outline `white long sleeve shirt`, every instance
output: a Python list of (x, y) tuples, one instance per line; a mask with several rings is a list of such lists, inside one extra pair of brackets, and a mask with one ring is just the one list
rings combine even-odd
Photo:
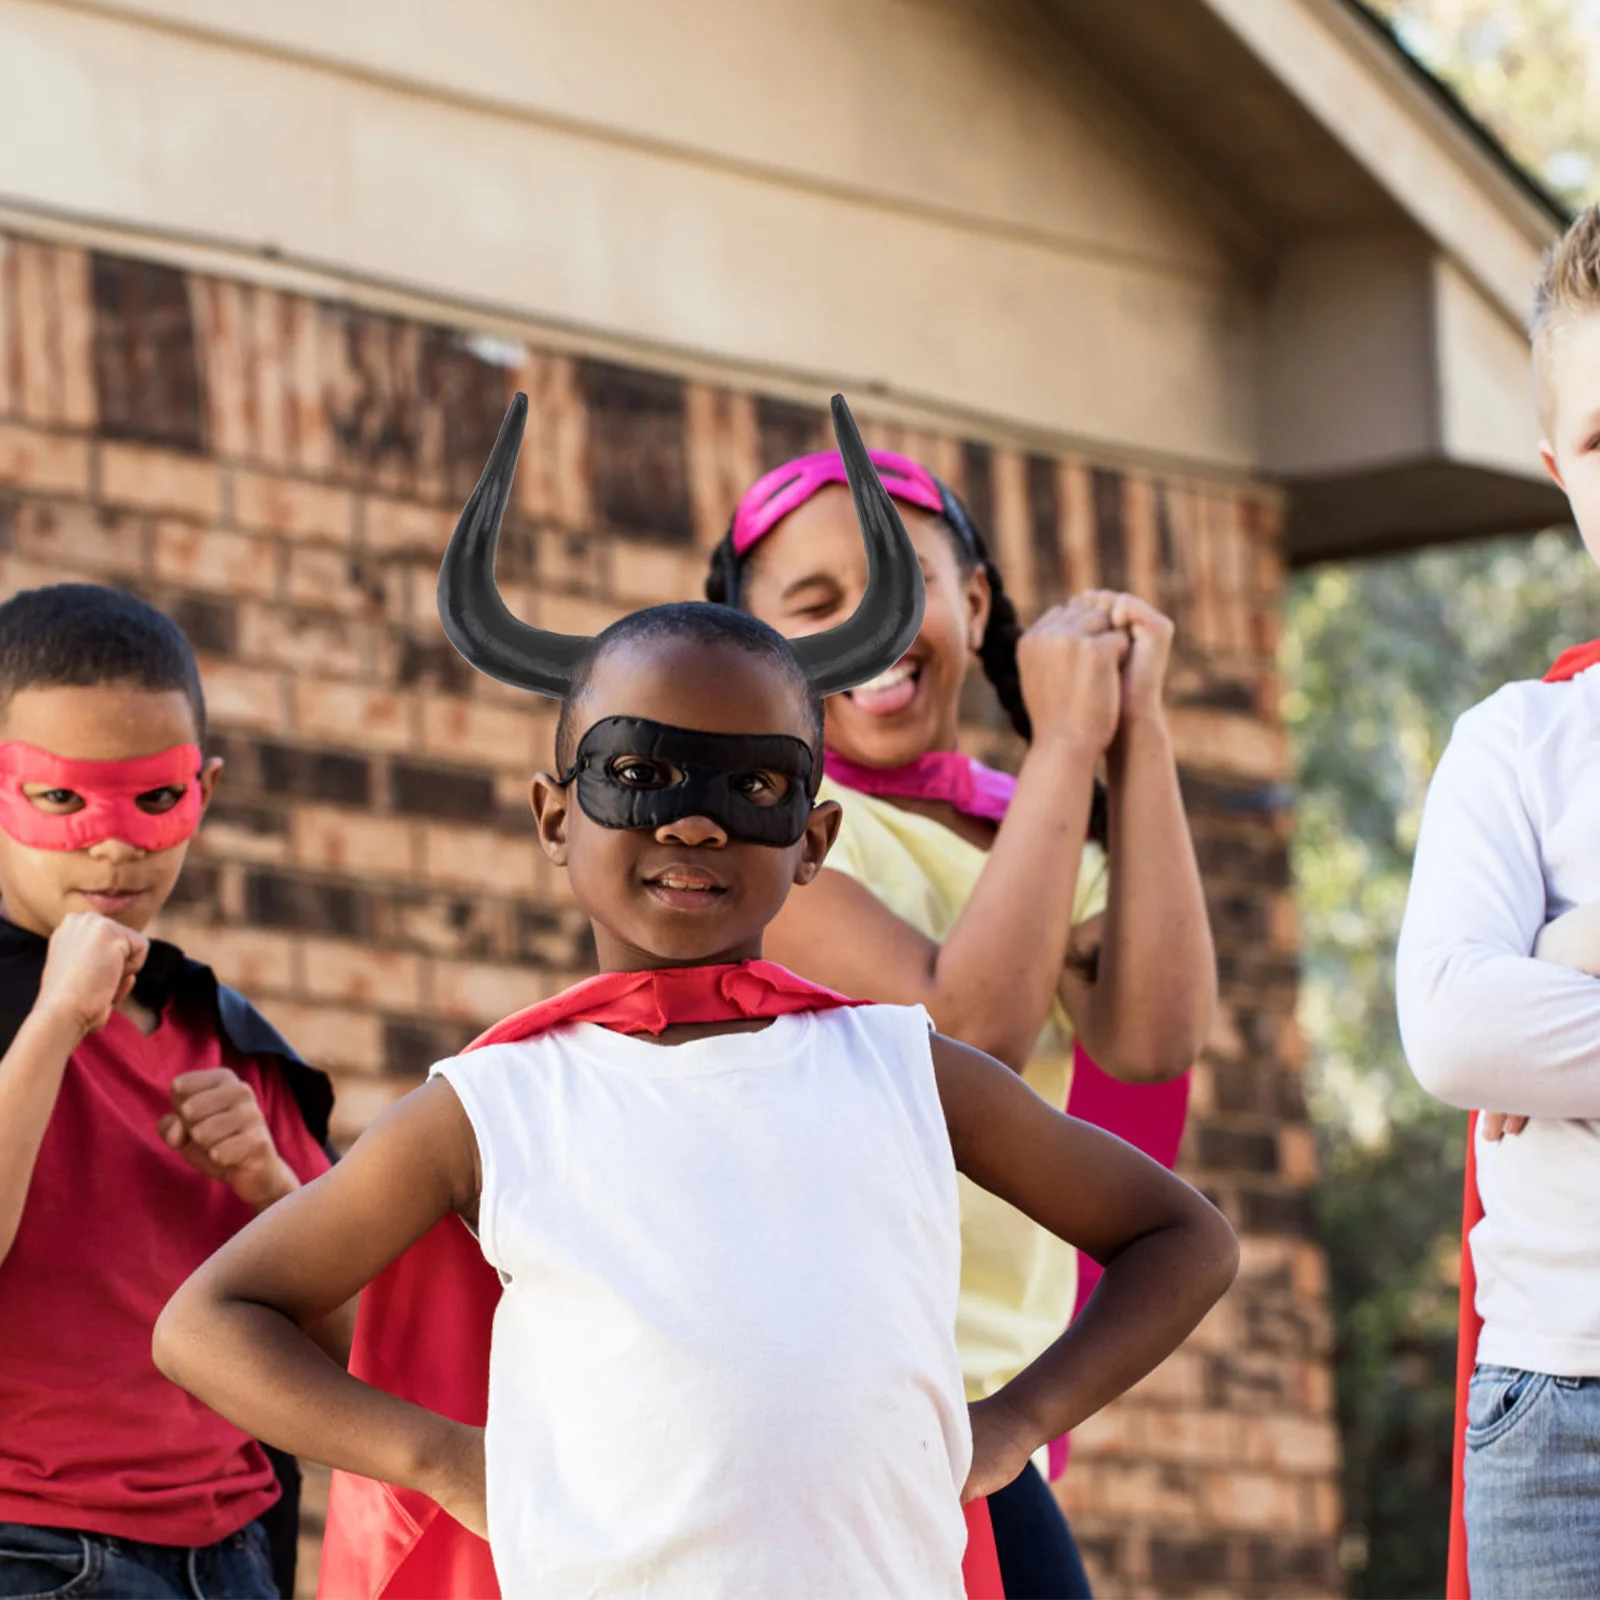
[(1543, 924), (1578, 905), (1600, 902), (1600, 668), (1565, 683), (1511, 683), (1460, 718), (1428, 793), (1398, 953), (1397, 1002), (1403, 1045), (1419, 1083), (1437, 1097), (1460, 1108), (1525, 1113), (1533, 1119), (1521, 1134), (1477, 1146), (1479, 1188), (1486, 1214), (1471, 1239), (1483, 1328), (1479, 1360), (1563, 1376), (1600, 1376), (1600, 979), (1531, 957)]

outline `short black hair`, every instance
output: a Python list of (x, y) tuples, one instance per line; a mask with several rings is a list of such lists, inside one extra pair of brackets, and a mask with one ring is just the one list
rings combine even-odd
[(199, 741), (205, 743), (206, 719), (203, 693), (193, 648), (180, 628), (159, 610), (126, 591), (92, 584), (66, 583), (22, 591), (0, 605), (0, 713), (18, 691), (29, 688), (127, 683), (152, 691), (181, 690), (189, 700)]
[(652, 607), (625, 616), (598, 634), (574, 671), (570, 689), (562, 702), (555, 737), (555, 759), (558, 776), (567, 774), (576, 755), (577, 709), (586, 692), (598, 663), (611, 649), (628, 643), (657, 639), (684, 639), (708, 645), (728, 645), (773, 663), (789, 677), (803, 701), (810, 726), (810, 740), (820, 774), (824, 718), (822, 699), (788, 640), (766, 623), (730, 606), (691, 600)]

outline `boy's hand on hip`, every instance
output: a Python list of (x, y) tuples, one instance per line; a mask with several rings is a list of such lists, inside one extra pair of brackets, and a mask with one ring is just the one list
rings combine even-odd
[(102, 1027), (118, 1004), (128, 995), (149, 951), (147, 937), (95, 912), (76, 912), (65, 917), (51, 935), (35, 1010), (61, 1017), (77, 1028), (80, 1038)]
[(173, 1080), (171, 1091), (174, 1110), (162, 1118), (157, 1129), (164, 1142), (204, 1175), (223, 1181), (240, 1198), (260, 1211), (299, 1187), (299, 1180), (279, 1154), (253, 1090), (228, 1067), (182, 1074)]
[(488, 1539), (486, 1497), (485, 1430), (465, 1424), (456, 1424), (452, 1427), (449, 1446), (439, 1462), (436, 1479), (425, 1491), (460, 1525), (481, 1538)]
[(970, 1404), (968, 1408), (973, 1442), (972, 1463), (962, 1493), (962, 1503), (987, 1496), (1006, 1487), (1023, 1471), (1040, 1442), (1025, 1418), (1000, 1394)]

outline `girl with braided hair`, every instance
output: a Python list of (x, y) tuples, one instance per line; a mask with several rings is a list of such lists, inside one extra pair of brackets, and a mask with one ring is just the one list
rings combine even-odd
[[(871, 682), (826, 700), (826, 795), (843, 804), (842, 830), (822, 872), (789, 900), (767, 934), (772, 958), (813, 980), (874, 1001), (923, 1005), (944, 1031), (1001, 1059), (1051, 1104), (1106, 1127), (1171, 1166), (1181, 1137), (1190, 1066), (1202, 1047), (1216, 998), (1214, 952), (1161, 699), (1173, 625), (1135, 596), (1099, 590), (1079, 595), (1023, 629), (982, 535), (955, 493), (914, 461), (890, 451), (870, 452), (921, 560), (927, 598), (922, 628), (900, 662)], [(865, 588), (868, 570), (838, 453), (793, 460), (762, 477), (741, 499), (727, 535), (712, 554), (706, 597), (742, 607), (794, 639), (826, 629), (851, 612)], [(963, 1262), (957, 1337), (969, 1399), (993, 1393), (1051, 1342), (1086, 1299), (1100, 1271), (992, 1196), (961, 1185)], [(1057, 1597), (1089, 1594), (1081, 1560), (1044, 1474), (1035, 1463), (988, 1502), (1007, 1594)], [(1015, 780), (958, 752), (962, 683), (978, 662), (1028, 750)], [(1064, 1439), (1048, 1455), (1056, 1473), (1066, 1464)]]

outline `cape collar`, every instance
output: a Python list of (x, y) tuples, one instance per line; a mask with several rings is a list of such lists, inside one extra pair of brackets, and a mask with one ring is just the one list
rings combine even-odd
[(867, 1004), (805, 980), (775, 963), (757, 960), (742, 963), (602, 973), (546, 1001), (517, 1012), (480, 1035), (466, 1049), (523, 1040), (571, 1023), (591, 1022), (621, 1033), (658, 1035), (672, 1025), (738, 1021)]

